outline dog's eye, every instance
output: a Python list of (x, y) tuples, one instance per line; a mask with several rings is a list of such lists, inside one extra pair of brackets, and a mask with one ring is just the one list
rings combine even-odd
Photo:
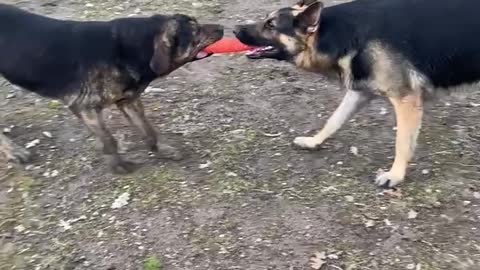
[(272, 19), (268, 20), (266, 23), (266, 27), (270, 29), (271, 29), (275, 28), (276, 24), (275, 26), (275, 21)]

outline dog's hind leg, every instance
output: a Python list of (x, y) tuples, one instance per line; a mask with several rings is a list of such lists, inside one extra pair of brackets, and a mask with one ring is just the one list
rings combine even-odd
[(75, 115), (79, 116), (92, 133), (96, 136), (98, 144), (100, 147), (111, 168), (114, 173), (122, 174), (131, 172), (135, 170), (138, 164), (123, 160), (118, 153), (118, 149), (117, 142), (115, 139), (107, 129), (102, 116), (102, 109), (82, 109), (73, 111)]
[(370, 102), (374, 97), (369, 93), (362, 91), (347, 90), (347, 92), (339, 106), (328, 120), (326, 124), (322, 130), (313, 137), (298, 137), (294, 140), (294, 144), (301, 148), (308, 149), (313, 149), (319, 146), (327, 139), (331, 136), (342, 127), (344, 123), (350, 119), (353, 115)]
[(0, 134), (0, 152), (1, 152), (6, 156), (7, 160), (10, 160), (19, 163), (25, 163), (29, 161), (30, 157), (30, 152), (16, 144), (12, 141), (5, 135), (1, 133)]
[(176, 160), (180, 160), (182, 157), (180, 153), (174, 147), (158, 142), (157, 134), (155, 130), (149, 122), (145, 115), (144, 107), (140, 99), (138, 98), (132, 100), (124, 101), (117, 103), (118, 108), (122, 111), (125, 116), (130, 122), (133, 125), (139, 129), (145, 138), (149, 150), (157, 154), (158, 157), (163, 158)]
[(403, 97), (389, 98), (394, 107), (396, 115), (397, 126), (396, 147), (395, 159), (390, 171), (379, 174), (376, 179), (376, 184), (382, 187), (392, 187), (402, 182), (404, 179), (409, 162), (413, 156), (416, 146), (418, 134), (421, 128), (423, 111), (423, 102), (421, 94), (411, 94)]

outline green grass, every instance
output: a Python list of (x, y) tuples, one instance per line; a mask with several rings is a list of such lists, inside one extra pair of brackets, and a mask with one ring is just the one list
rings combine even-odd
[(161, 261), (154, 256), (150, 256), (144, 261), (143, 268), (145, 270), (160, 270), (162, 269), (162, 265)]

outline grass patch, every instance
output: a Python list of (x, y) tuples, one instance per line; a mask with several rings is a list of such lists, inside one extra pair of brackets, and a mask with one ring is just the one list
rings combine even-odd
[(161, 270), (162, 268), (162, 264), (160, 260), (156, 257), (155, 256), (151, 256), (147, 258), (146, 258), (143, 265), (143, 270)]

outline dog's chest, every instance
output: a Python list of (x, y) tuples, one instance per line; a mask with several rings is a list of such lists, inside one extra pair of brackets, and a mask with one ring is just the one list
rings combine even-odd
[(110, 67), (97, 67), (90, 71), (84, 88), (89, 92), (96, 91), (103, 100), (103, 102), (109, 104), (118, 102), (120, 100), (137, 98), (142, 93), (144, 89), (140, 89), (142, 85), (142, 79), (140, 74), (128, 68)]

